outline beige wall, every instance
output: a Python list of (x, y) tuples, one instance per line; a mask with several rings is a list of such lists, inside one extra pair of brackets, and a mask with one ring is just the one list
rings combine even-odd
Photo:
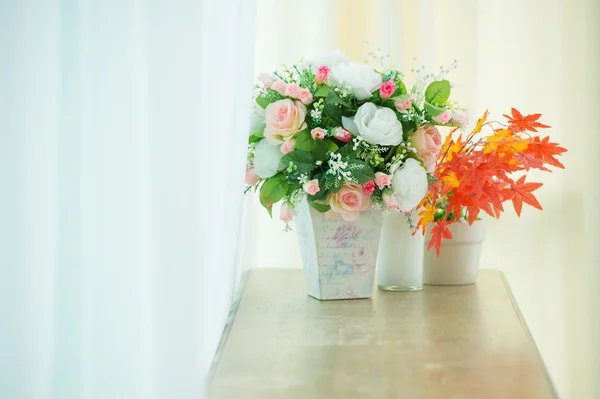
[[(550, 174), (534, 173), (532, 177), (545, 183), (537, 195), (545, 210), (525, 209), (520, 219), (509, 211), (498, 221), (490, 221), (482, 262), (483, 267), (504, 270), (562, 398), (599, 398), (600, 309), (600, 259), (597, 229), (599, 222), (598, 157), (600, 132), (594, 119), (600, 107), (598, 22), (600, 2), (593, 0), (501, 0), (411, 1), (311, 0), (300, 2), (284, 2), (280, 0), (260, 0), (256, 52), (256, 72), (276, 68), (282, 62), (290, 62), (338, 47), (354, 60), (363, 60), (369, 49), (362, 39), (368, 39), (372, 49), (379, 48), (408, 73), (414, 56), (432, 70), (457, 59), (460, 67), (449, 76), (455, 85), (454, 97), (469, 109), (473, 119), (488, 107), (497, 118), (514, 106), (527, 113), (542, 112), (545, 122), (553, 126), (549, 134), (569, 150), (563, 160), (568, 169)], [(301, 267), (295, 233), (284, 234), (278, 220), (271, 220), (250, 195), (245, 205), (244, 267)]]

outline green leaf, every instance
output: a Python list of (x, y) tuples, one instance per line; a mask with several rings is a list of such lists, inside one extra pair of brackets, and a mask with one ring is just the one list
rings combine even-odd
[(327, 103), (326, 103), (323, 108), (323, 114), (327, 117), (334, 121), (337, 125), (342, 125), (342, 112), (340, 108), (335, 105)]
[(348, 157), (352, 158), (352, 157), (356, 156), (356, 151), (354, 151), (353, 146), (354, 145), (348, 144), (343, 146), (339, 149), (339, 153), (343, 156), (341, 157)]
[(341, 189), (343, 185), (343, 181), (342, 179), (338, 179), (338, 175), (325, 174), (326, 185), (328, 188), (332, 193), (336, 193)]
[(311, 152), (315, 145), (315, 141), (312, 137), (311, 134), (307, 128), (296, 135), (296, 139), (295, 148), (299, 150)]
[(289, 183), (283, 174), (278, 174), (265, 181), (261, 188), (260, 195), (260, 199), (262, 204), (266, 207), (275, 203), (281, 200), (287, 193)]
[(255, 101), (260, 107), (265, 108), (270, 104), (278, 100), (275, 98), (269, 98), (261, 96), (258, 96)]
[(330, 90), (330, 89), (328, 86), (324, 85), (320, 85), (315, 92), (314, 97), (327, 97)]
[(407, 89), (403, 81), (398, 81), (398, 83), (396, 95), (403, 95), (407, 94)]
[(329, 152), (336, 152), (339, 148), (339, 147), (335, 142), (331, 141), (327, 141), (328, 146), (329, 150)]
[(289, 184), (288, 188), (287, 193), (288, 196), (292, 194), (296, 191), (301, 188), (301, 187), (300, 183), (292, 183), (294, 184)]
[(284, 165), (288, 165), (290, 161), (297, 166), (299, 173), (308, 173), (314, 169), (314, 159), (311, 154), (305, 151), (299, 150), (295, 150), (281, 157), (281, 161)]
[(437, 116), (442, 112), (444, 111), (444, 108), (438, 107), (433, 105), (426, 102), (424, 104), (424, 108), (427, 113), (432, 117), (436, 117)]
[(338, 104), (343, 106), (347, 108), (351, 108), (350, 104), (349, 104), (344, 100), (335, 92), (332, 89), (328, 94), (325, 102), (327, 106), (327, 104), (334, 105)]
[(428, 103), (435, 105), (443, 105), (448, 99), (450, 95), (450, 85), (449, 81), (445, 80), (432, 82), (427, 88), (425, 92), (425, 98)]
[(328, 211), (331, 209), (330, 205), (317, 202), (314, 202), (309, 200), (309, 204), (316, 210), (319, 212), (323, 213)]
[(367, 164), (362, 161), (356, 160), (350, 160), (348, 163), (348, 170), (350, 170), (353, 178), (356, 179), (358, 184), (363, 184), (370, 181), (375, 179), (375, 174)]
[(315, 145), (311, 153), (314, 159), (316, 160), (325, 161), (326, 157), (327, 154), (329, 150), (329, 146), (327, 142), (324, 140), (319, 140), (321, 139), (313, 141)]
[(252, 143), (260, 141), (264, 136), (263, 132), (257, 132), (259, 133), (255, 133), (249, 136), (248, 141), (250, 143)]

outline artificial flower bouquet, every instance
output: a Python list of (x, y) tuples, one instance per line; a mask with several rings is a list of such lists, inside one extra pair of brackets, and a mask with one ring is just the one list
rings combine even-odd
[(331, 218), (342, 218), (347, 221), (356, 220), (361, 213), (375, 207), (384, 212), (397, 209), (404, 212), (411, 212), (426, 195), (442, 145), (442, 138), (436, 126), (462, 127), (468, 122), (463, 110), (455, 103), (449, 101), (451, 85), (444, 77), (454, 66), (443, 68), (437, 76), (426, 74), (420, 69), (414, 70), (416, 81), (409, 91), (404, 82), (404, 76), (399, 70), (383, 66), (382, 58), (373, 56), (381, 68), (372, 68), (366, 64), (350, 61), (342, 54), (337, 52), (260, 76), (250, 131), (246, 184), (260, 193), (260, 202), (271, 214), (273, 204), (282, 202), (280, 217), (286, 224), (292, 220), (300, 201), (306, 199), (311, 207)]
[[(503, 203), (510, 200), (519, 217), (524, 203), (541, 210), (541, 206), (532, 192), (542, 186), (542, 183), (526, 181), (527, 172), (533, 169), (550, 172), (549, 166), (565, 169), (556, 157), (564, 153), (566, 149), (550, 141), (548, 136), (540, 137), (537, 129), (550, 127), (539, 122), (541, 114), (523, 115), (517, 110), (513, 108), (510, 115), (503, 115), (506, 119), (505, 123), (487, 121), (488, 111), (480, 118), (471, 133), (464, 138), (462, 134), (455, 131), (448, 135), (443, 145), (433, 173), (433, 178), (426, 196), (421, 203), (422, 209), (417, 226), (421, 228), (424, 233), (427, 226), (432, 222), (431, 237), (427, 250), (434, 246), (438, 257), (443, 239), (451, 239), (452, 235), (447, 226), (462, 221), (467, 221), (470, 225), (475, 222), (482, 211), (497, 219), (504, 210)], [(489, 129), (491, 134), (485, 136), (481, 134), (484, 127)]]

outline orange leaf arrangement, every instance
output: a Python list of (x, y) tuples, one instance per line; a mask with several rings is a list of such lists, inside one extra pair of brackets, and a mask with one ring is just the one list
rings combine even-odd
[[(441, 150), (427, 195), (421, 203), (422, 209), (417, 227), (422, 229), (423, 235), (428, 224), (435, 224), (431, 230), (431, 239), (427, 249), (434, 247), (438, 257), (443, 239), (451, 239), (452, 235), (447, 226), (465, 219), (470, 225), (475, 222), (482, 211), (497, 219), (504, 210), (503, 203), (510, 200), (519, 217), (524, 203), (541, 210), (542, 208), (533, 193), (542, 183), (526, 182), (526, 174), (529, 170), (534, 169), (551, 172), (548, 166), (565, 169), (556, 157), (567, 151), (546, 137), (531, 134), (541, 129), (551, 127), (538, 122), (541, 114), (523, 115), (513, 107), (510, 115), (504, 115), (508, 124), (497, 122), (487, 122), (488, 111), (480, 118), (471, 133), (464, 140), (461, 134), (455, 138), (456, 129), (450, 132)], [(485, 136), (480, 133), (485, 126), (493, 130), (493, 135)], [(521, 176), (513, 177), (513, 173)]]

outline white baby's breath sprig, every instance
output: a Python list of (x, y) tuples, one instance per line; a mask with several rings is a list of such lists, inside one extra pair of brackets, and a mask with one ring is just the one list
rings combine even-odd
[(297, 177), (297, 179), (301, 185), (302, 184), (306, 183), (310, 180), (308, 180), (308, 175), (304, 173), (301, 174), (301, 175)]
[(347, 170), (348, 166), (348, 162), (342, 161), (342, 155), (338, 153), (331, 153), (330, 151), (328, 163), (329, 169), (326, 173), (336, 177), (338, 180), (342, 180), (346, 181), (352, 179), (351, 171)]

